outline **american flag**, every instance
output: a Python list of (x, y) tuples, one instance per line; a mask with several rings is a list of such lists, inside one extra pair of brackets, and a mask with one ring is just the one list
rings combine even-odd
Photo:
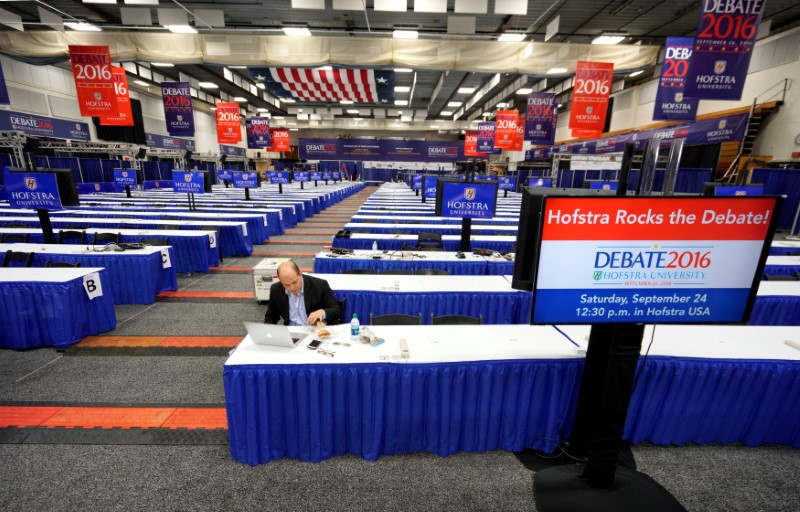
[(257, 68), (250, 71), (254, 79), (265, 84), (270, 91), (279, 98), (291, 98), (297, 101), (326, 103), (330, 102), (349, 101), (359, 104), (394, 104), (394, 72), (369, 69), (352, 69), (338, 68), (334, 69), (304, 68)]

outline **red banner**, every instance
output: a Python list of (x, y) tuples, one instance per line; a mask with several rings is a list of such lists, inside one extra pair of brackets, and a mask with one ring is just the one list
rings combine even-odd
[(512, 151), (522, 151), (523, 149), (524, 138), (525, 130), (525, 117), (521, 115), (517, 120), (515, 137), (513, 142)]
[(272, 143), (268, 151), (279, 152), (286, 152), (291, 151), (290, 142), (290, 134), (288, 129), (284, 128), (275, 128), (270, 130), (270, 136)]
[(81, 116), (92, 116), (101, 117), (118, 115), (118, 110), (111, 67), (111, 61), (108, 46), (77, 46), (69, 45), (69, 49), (73, 75), (75, 81)]
[(106, 126), (134, 126), (134, 122), (132, 113), (125, 69), (121, 67), (117, 67), (111, 66), (114, 83), (115, 93), (119, 114), (116, 116), (100, 116), (100, 124)]
[(573, 131), (573, 136), (586, 137), (585, 133), (593, 132), (599, 136), (604, 128), (606, 117), (607, 106), (612, 84), (613, 72), (613, 63), (607, 63), (578, 61), (574, 83), (572, 103), (570, 111), (569, 128), (582, 131), (580, 136)]
[(602, 137), (602, 130), (593, 130), (575, 129), (571, 129), (572, 136), (578, 138), (584, 138), (588, 139), (593, 138), (598, 138)]
[(486, 153), (482, 153), (477, 151), (477, 138), (478, 134), (477, 131), (466, 131), (465, 135), (464, 148), (464, 156), (481, 157), (485, 157), (488, 155)]
[(234, 102), (220, 102), (216, 104), (216, 119), (218, 144), (234, 144), (241, 141), (240, 108), (238, 103)]
[(517, 110), (498, 110), (496, 114), (495, 142), (494, 147), (508, 150), (512, 150), (516, 136), (519, 113)]

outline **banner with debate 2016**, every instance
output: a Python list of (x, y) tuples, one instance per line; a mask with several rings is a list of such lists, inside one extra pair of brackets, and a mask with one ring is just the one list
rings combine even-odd
[(486, 153), (482, 153), (477, 150), (478, 140), (478, 131), (465, 131), (464, 148), (464, 157), (486, 157), (489, 155)]
[(188, 82), (161, 82), (161, 88), (163, 105), (167, 130), (170, 136), (193, 136), (195, 129), (194, 124), (190, 83)]
[(495, 132), (495, 122), (478, 122), (477, 151), (483, 153), (493, 153), (495, 150), (494, 146)]
[(766, 0), (746, 0), (742, 1), (722, 0), (702, 0), (694, 44), (694, 48), (690, 62), (684, 93), (686, 97), (702, 99), (740, 100), (757, 36), (760, 21), (766, 5)]
[(270, 149), (270, 151), (279, 152), (287, 152), (291, 151), (290, 140), (290, 133), (288, 129), (284, 128), (276, 128), (270, 130), (270, 135), (272, 142)]
[(694, 120), (696, 116), (699, 100), (695, 98), (686, 98), (684, 92), (694, 41), (692, 37), (668, 37), (665, 48), (665, 53), (655, 102), (653, 120)]
[(577, 65), (574, 83), (574, 89), (569, 121), (569, 127), (572, 131), (572, 135), (576, 137), (600, 137), (605, 124), (608, 102), (611, 89), (613, 74), (613, 63), (579, 61)]
[(516, 127), (516, 131), (513, 143), (510, 149), (512, 151), (522, 151), (524, 146), (525, 122), (525, 116), (520, 116), (517, 120)]
[(219, 144), (235, 144), (241, 141), (240, 112), (240, 108), (237, 102), (218, 102), (216, 106), (217, 139)]
[(498, 110), (496, 114), (494, 147), (507, 150), (511, 150), (514, 146), (515, 139), (517, 136), (517, 123), (519, 115), (517, 110)]
[(527, 97), (525, 117), (525, 132), (524, 139), (535, 145), (552, 145), (554, 142), (558, 111), (555, 93), (548, 93), (532, 92)]
[(266, 149), (271, 146), (270, 127), (269, 123), (270, 117), (252, 116), (246, 120), (247, 145), (248, 149)]
[(747, 321), (774, 232), (780, 197), (719, 198), (715, 197), (597, 197), (547, 197), (542, 212), (541, 242), (534, 288), (532, 323), (567, 323), (588, 324), (612, 322), (683, 323), (714, 323)]
[(111, 65), (111, 60), (108, 46), (83, 46), (69, 45), (70, 59), (75, 82), (79, 106), (81, 115), (91, 117), (114, 116), (118, 115), (118, 111)]
[(128, 86), (127, 83), (126, 72), (124, 68), (111, 66), (114, 84), (114, 88), (118, 112), (117, 116), (100, 116), (100, 124), (104, 126), (133, 126), (134, 122), (132, 113)]

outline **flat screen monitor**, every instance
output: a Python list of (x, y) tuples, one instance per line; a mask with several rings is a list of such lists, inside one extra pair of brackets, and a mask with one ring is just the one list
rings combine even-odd
[[(35, 172), (40, 173), (49, 173), (55, 175), (59, 194), (62, 206), (65, 207), (80, 206), (79, 196), (74, 173), (72, 169), (64, 168), (47, 168), (37, 167)], [(25, 169), (8, 167), (9, 172), (18, 173), (23, 173), (27, 172)]]
[(723, 183), (707, 182), (703, 184), (703, 196), (760, 196), (764, 195), (764, 188), (763, 184), (738, 185)]
[(460, 180), (442, 179), (437, 183), (435, 215), (443, 217), (468, 218), (491, 218), (495, 215), (498, 185), (496, 181), (488, 182), (464, 182)]
[(527, 184), (528, 187), (552, 187), (552, 178), (528, 177)]
[(595, 190), (617, 190), (618, 186), (618, 181), (598, 180), (584, 180), (584, 188)]

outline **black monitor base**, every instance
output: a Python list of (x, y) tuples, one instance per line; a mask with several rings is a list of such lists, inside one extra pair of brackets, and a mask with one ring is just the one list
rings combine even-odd
[(598, 488), (590, 486), (582, 476), (585, 469), (583, 463), (553, 467), (535, 473), (533, 485), (536, 509), (540, 512), (686, 512), (684, 507), (665, 489), (654, 480), (645, 474), (623, 466), (617, 468), (613, 485), (609, 488)]
[[(527, 448), (519, 452), (514, 452), (515, 457), (528, 469), (535, 472), (558, 466), (575, 464), (587, 462), (587, 458), (578, 453), (574, 452), (565, 440), (553, 453), (546, 453), (533, 449)], [(623, 441), (620, 446), (620, 451), (617, 461), (617, 465), (635, 470), (637, 469), (635, 459), (628, 443)]]

